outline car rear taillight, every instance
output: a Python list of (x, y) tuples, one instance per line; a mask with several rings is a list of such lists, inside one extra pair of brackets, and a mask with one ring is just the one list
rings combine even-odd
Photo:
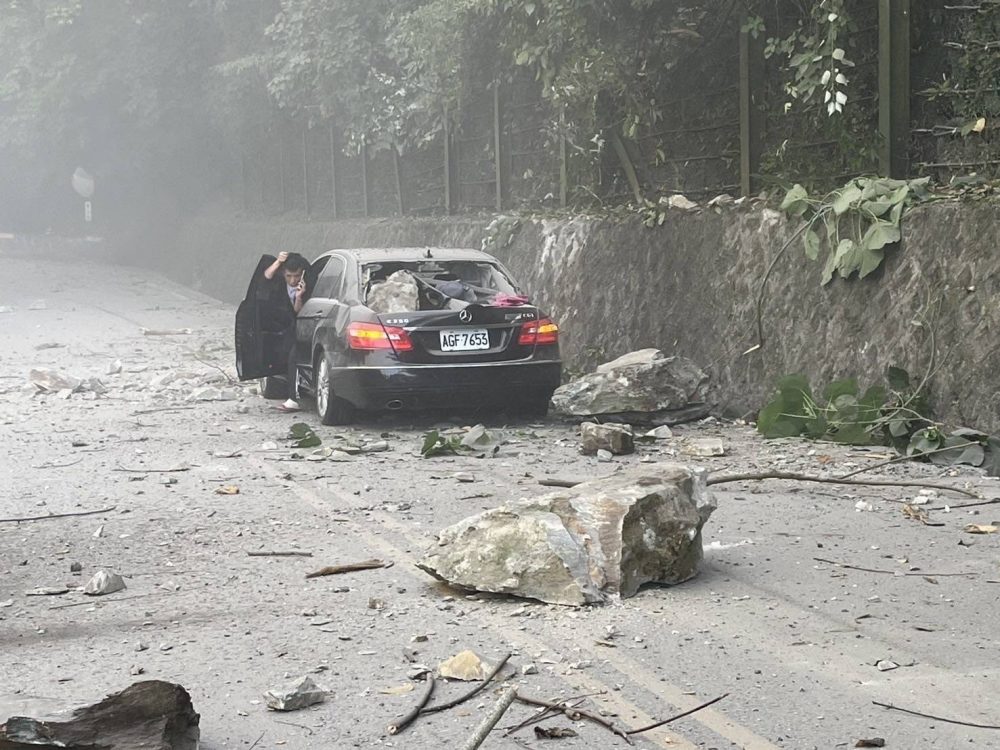
[(348, 326), (348, 341), (351, 349), (360, 350), (386, 350), (391, 349), (397, 352), (411, 351), (414, 347), (408, 333), (402, 328), (387, 326), (375, 323), (354, 322)]
[(518, 341), (519, 345), (525, 346), (546, 345), (558, 344), (558, 336), (559, 328), (551, 319), (545, 318), (538, 321), (529, 322), (522, 325), (521, 332)]

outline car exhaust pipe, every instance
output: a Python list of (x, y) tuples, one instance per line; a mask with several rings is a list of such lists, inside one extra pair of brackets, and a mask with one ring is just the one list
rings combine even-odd
[(389, 410), (398, 410), (403, 408), (403, 401), (396, 399), (387, 402), (385, 406)]

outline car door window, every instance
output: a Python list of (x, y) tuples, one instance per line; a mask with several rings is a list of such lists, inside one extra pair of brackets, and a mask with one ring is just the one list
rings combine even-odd
[(334, 257), (330, 259), (320, 276), (316, 285), (313, 295), (314, 297), (330, 299), (337, 299), (341, 292), (345, 266), (342, 259)]

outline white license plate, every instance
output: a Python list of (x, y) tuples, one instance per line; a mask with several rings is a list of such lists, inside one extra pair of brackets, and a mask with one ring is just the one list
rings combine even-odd
[(444, 352), (486, 350), (490, 348), (489, 335), (487, 329), (464, 329), (460, 330), (440, 330), (440, 349)]

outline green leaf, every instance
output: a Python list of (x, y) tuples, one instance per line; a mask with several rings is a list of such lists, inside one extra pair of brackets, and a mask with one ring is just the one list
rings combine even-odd
[(758, 413), (757, 429), (766, 438), (792, 437), (802, 434), (807, 417), (806, 402), (813, 400), (807, 378), (800, 374), (784, 376), (778, 382), (775, 397)]
[(862, 195), (862, 190), (854, 184), (850, 184), (838, 193), (832, 204), (833, 211), (838, 216), (843, 214), (850, 209), (852, 203), (859, 200)]
[(939, 466), (962, 465), (981, 466), (985, 459), (985, 451), (982, 445), (965, 437), (952, 434), (946, 437), (941, 447), (947, 449), (929, 456), (931, 463)]
[(800, 184), (795, 184), (786, 194), (780, 206), (781, 210), (794, 217), (802, 216), (809, 207), (808, 198), (808, 193), (804, 187)]
[(816, 231), (810, 228), (805, 231), (803, 238), (803, 242), (806, 256), (811, 260), (817, 260), (820, 249), (820, 238)]
[(860, 206), (862, 210), (870, 213), (877, 217), (881, 216), (885, 213), (894, 205), (892, 201), (887, 199), (882, 199), (878, 200), (863, 201)]
[(861, 245), (864, 249), (871, 250), (880, 250), (888, 244), (894, 243), (899, 241), (901, 237), (901, 233), (899, 227), (885, 221), (877, 221), (872, 224), (867, 231), (861, 241)]
[(906, 450), (907, 455), (913, 456), (936, 450), (944, 443), (944, 437), (938, 429), (931, 427), (914, 433)]
[(292, 424), (289, 431), (289, 438), (295, 441), (292, 447), (299, 448), (311, 448), (320, 446), (323, 442), (310, 426), (307, 423), (301, 422)]
[(857, 397), (859, 392), (858, 384), (855, 378), (846, 378), (830, 383), (824, 390), (823, 397), (827, 402), (831, 403), (835, 401), (840, 397), (845, 395)]
[(864, 278), (876, 270), (881, 264), (884, 259), (884, 251), (880, 250), (862, 250), (860, 267), (858, 269), (859, 278)]

